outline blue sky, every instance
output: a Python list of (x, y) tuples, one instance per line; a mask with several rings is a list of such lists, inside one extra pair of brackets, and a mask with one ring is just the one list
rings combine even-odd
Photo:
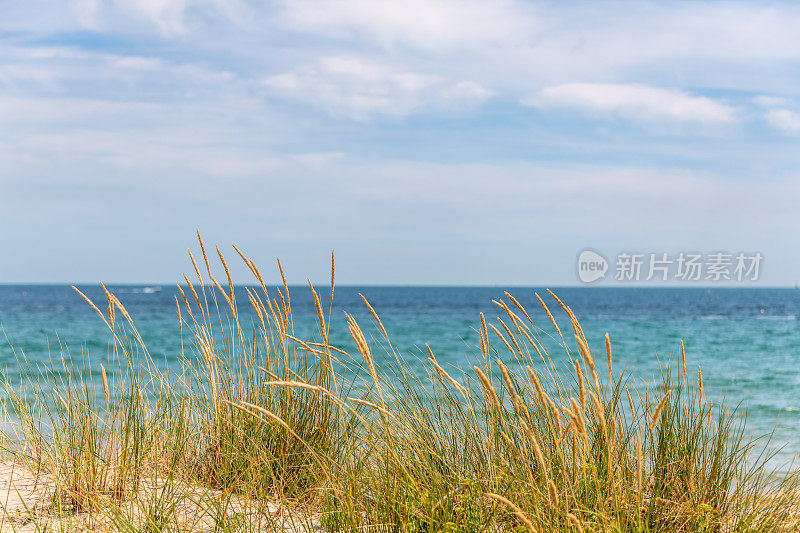
[(293, 281), (326, 280), (329, 250), (335, 249), (341, 283), (551, 285), (576, 284), (575, 257), (586, 247), (604, 252), (759, 251), (764, 255), (762, 285), (793, 285), (800, 280), (800, 207), (800, 6), (791, 3), (733, 2), (527, 2), (515, 0), (305, 0), (283, 1), (209, 0), (0, 1), (0, 282), (174, 282), (187, 267), (185, 251), (197, 226), (211, 243), (237, 243), (261, 264), (280, 256)]

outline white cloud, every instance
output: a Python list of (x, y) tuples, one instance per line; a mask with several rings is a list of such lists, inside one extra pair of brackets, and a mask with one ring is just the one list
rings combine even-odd
[(226, 19), (241, 23), (245, 20), (247, 9), (239, 0), (115, 0), (116, 5), (124, 12), (138, 16), (154, 24), (165, 34), (182, 34), (186, 32), (186, 17), (189, 10), (194, 7), (208, 7), (216, 13)]
[(795, 134), (800, 133), (800, 113), (795, 112), (788, 109), (771, 109), (764, 115), (769, 124), (782, 131), (789, 134)]
[(164, 111), (164, 105), (146, 102), (101, 100), (70, 98), (42, 98), (4, 97), (0, 95), (0, 125), (19, 129), (61, 126), (65, 125), (78, 126), (85, 124), (94, 124), (104, 121), (114, 122), (120, 125), (135, 121), (147, 116), (156, 116)]
[(463, 81), (442, 89), (442, 97), (454, 107), (479, 105), (495, 94), (494, 91), (490, 90), (475, 82)]
[(218, 85), (233, 82), (238, 75), (216, 67), (213, 63), (199, 60), (193, 62), (190, 56), (182, 62), (160, 55), (156, 48), (148, 55), (126, 55), (87, 50), (77, 47), (63, 46), (29, 47), (17, 45), (4, 48), (0, 45), (0, 99), (17, 97), (23, 99), (40, 97), (45, 100), (61, 98), (79, 100), (102, 100), (115, 101), (145, 99), (159, 103), (175, 97), (184, 99), (190, 94), (195, 98), (206, 91), (213, 91), (214, 95), (221, 95)]
[(126, 56), (113, 59), (112, 62), (112, 66), (118, 68), (134, 70), (156, 70), (163, 67), (163, 61), (158, 58), (131, 56)]
[(774, 107), (785, 106), (790, 102), (787, 98), (768, 95), (760, 95), (752, 98), (751, 101), (756, 104), (765, 107)]
[(183, 78), (206, 83), (221, 83), (228, 82), (235, 79), (237, 75), (225, 70), (214, 70), (202, 66), (189, 64), (176, 65), (172, 70), (172, 73)]
[(345, 154), (341, 152), (320, 152), (316, 153), (308, 153), (294, 154), (291, 159), (311, 169), (319, 170), (324, 168), (331, 164), (340, 162), (344, 159)]
[(305, 102), (322, 107), (334, 115), (343, 115), (362, 121), (374, 114), (402, 116), (412, 113), (425, 106), (457, 107), (482, 103), (492, 92), (473, 82), (448, 83), (439, 76), (411, 72), (358, 58), (347, 57), (328, 57), (319, 60), (316, 64), (266, 78), (262, 83), (280, 96)]
[(165, 33), (182, 33), (185, 31), (184, 24), (184, 12), (187, 7), (188, 0), (117, 0), (117, 3), (122, 10), (130, 14), (133, 14), (146, 19), (155, 24)]
[[(4, 25), (44, 33), (55, 28), (61, 32), (81, 26), (80, 20), (89, 21), (96, 32), (128, 35), (147, 34), (135, 20), (145, 21), (169, 36), (181, 36), (173, 43), (195, 51), (212, 48), (251, 59), (278, 40), (285, 57), (300, 64), (319, 56), (353, 53), (354, 48), (371, 53), (388, 53), (393, 61), (404, 60), (412, 71), (425, 70), (408, 62), (426, 62), (430, 71), (455, 80), (468, 79), (516, 91), (582, 79), (624, 81), (636, 79), (655, 85), (725, 88), (764, 93), (791, 94), (795, 85), (787, 76), (787, 64), (800, 60), (796, 34), (800, 19), (800, 6), (787, 2), (768, 5), (742, 2), (664, 2), (612, 3), (601, 9), (590, 2), (531, 2), (519, 0), (276, 0), (267, 3), (250, 0), (71, 0), (67, 2), (35, 1), (16, 3), (4, 19)], [(430, 59), (449, 59), (431, 66)]]
[(800, 60), (800, 49), (797, 45), (797, 28), (800, 23), (800, 7), (789, 3), (767, 6), (737, 2), (669, 2), (613, 3), (601, 8), (590, 2), (528, 2), (513, 0), (410, 0), (403, 2), (388, 0), (280, 0), (278, 12), (271, 20), (281, 30), (302, 33), (298, 39), (311, 35), (314, 43), (330, 54), (356, 47), (364, 51), (388, 53), (395, 61), (399, 58), (428, 65), (435, 59), (438, 75), (467, 78), (513, 92), (580, 79), (606, 80), (623, 83), (635, 78), (657, 86), (686, 86), (732, 89), (759, 92), (787, 92), (786, 63)]
[(97, 20), (97, 15), (101, 4), (101, 0), (73, 0), (72, 5), (76, 17), (78, 21), (82, 26), (91, 28), (96, 26)]
[[(413, 206), (453, 213), (467, 226), (465, 233), (486, 231), (482, 226), (489, 220), (513, 234), (524, 236), (529, 228), (544, 224), (564, 230), (573, 239), (601, 238), (608, 232), (629, 237), (639, 232), (648, 239), (661, 239), (677, 228), (685, 230), (687, 235), (698, 236), (698, 228), (736, 228), (732, 233), (757, 235), (763, 230), (752, 225), (752, 220), (758, 220), (778, 230), (783, 224), (800, 222), (800, 213), (791, 208), (792, 201), (784, 195), (800, 194), (800, 184), (794, 174), (772, 180), (769, 187), (754, 189), (750, 180), (736, 180), (727, 175), (684, 168), (648, 168), (644, 167), (583, 164), (545, 164), (504, 162), (497, 164), (451, 164), (393, 161), (379, 164), (346, 164), (340, 173), (343, 183), (351, 194), (388, 206)], [(731, 201), (741, 203), (741, 198), (749, 198), (743, 212), (730, 210)], [(675, 218), (675, 205), (682, 205), (686, 216), (679, 220)], [(524, 220), (517, 228), (499, 221), (509, 219)]]
[(456, 48), (507, 43), (532, 39), (539, 26), (529, 5), (514, 0), (406, 0), (402, 2), (391, 0), (281, 0), (278, 23), (296, 31), (336, 38), (366, 39), (388, 47), (400, 45), (435, 52)]
[[(0, 152), (0, 168), (23, 168), (30, 172), (53, 165), (63, 168), (83, 168), (85, 174), (144, 176), (202, 176), (217, 179), (231, 179), (269, 176), (304, 168), (321, 169), (339, 159), (330, 154), (287, 156), (268, 153), (264, 149), (241, 146), (227, 146), (218, 139), (205, 137), (190, 140), (191, 125), (180, 128), (155, 127), (142, 131), (110, 132), (89, 128), (78, 128), (61, 131), (31, 134), (7, 144), (9, 154), (14, 154), (15, 159)], [(16, 161), (24, 157), (25, 167)], [(0, 181), (5, 177), (0, 171)], [(0, 148), (5, 144), (0, 139)]]
[(544, 108), (572, 108), (592, 113), (617, 115), (639, 121), (661, 121), (712, 124), (731, 124), (737, 121), (735, 109), (727, 105), (710, 98), (690, 95), (682, 91), (659, 88), (636, 84), (569, 83), (543, 89), (533, 98), (525, 102), (529, 105)]

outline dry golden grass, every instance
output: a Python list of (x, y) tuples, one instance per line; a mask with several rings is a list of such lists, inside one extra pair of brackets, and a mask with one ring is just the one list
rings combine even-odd
[[(259, 287), (236, 290), (225, 255), (214, 247), (228, 287), (216, 281), (204, 242), (197, 233), (206, 275), (189, 251), (195, 281), (184, 275), (176, 303), (180, 335), (186, 347), (177, 367), (166, 369), (154, 362), (123, 304), (103, 286), (107, 312), (78, 291), (109, 328), (112, 349), (104, 365), (64, 357), (44, 372), (20, 358), (25, 380), (16, 390), (7, 380), (6, 420), (17, 420), (6, 447), (17, 459), (53, 482), (49, 520), (81, 515), (98, 530), (147, 531), (181, 530), (175, 502), (196, 501), (215, 517), (214, 531), (258, 531), (285, 528), (285, 521), (268, 520), (276, 507), (290, 511), (293, 527), (337, 531), (638, 531), (791, 531), (799, 508), (796, 472), (775, 479), (767, 468), (768, 454), (753, 459), (756, 442), (746, 440), (741, 412), (712, 404), (699, 369), (696, 381), (687, 377), (685, 352), (681, 343), (678, 376), (665, 367), (660, 386), (649, 389), (626, 375), (615, 375), (610, 335), (603, 338), (608, 380), (601, 380), (591, 346), (574, 312), (551, 291), (558, 317), (536, 293), (547, 327), (541, 329), (520, 301), (511, 295), (495, 303), (502, 316), (493, 323), (480, 313), (477, 359), (467, 369), (442, 367), (429, 346), (419, 362), (397, 353), (376, 309), (361, 295), (373, 324), (363, 329), (353, 314), (344, 314), (352, 346), (330, 346), (335, 264), (333, 255), (328, 299), (308, 281), (316, 317), (316, 333), (302, 338), (294, 327), (291, 290), (278, 261), (282, 285), (269, 290), (256, 264), (234, 246)], [(162, 496), (155, 497), (149, 480), (157, 480)], [(197, 494), (214, 494), (212, 506)]]

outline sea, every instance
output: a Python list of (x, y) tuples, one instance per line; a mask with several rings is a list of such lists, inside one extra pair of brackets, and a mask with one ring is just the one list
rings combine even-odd
[[(777, 454), (772, 461), (777, 466), (790, 464), (800, 454), (800, 289), (564, 287), (551, 289), (577, 314), (590, 345), (605, 367), (604, 334), (609, 333), (612, 341), (614, 366), (639, 384), (656, 385), (667, 367), (679, 372), (681, 339), (685, 346), (687, 369), (694, 377), (701, 366), (706, 392), (720, 404), (739, 405), (741, 416), (746, 418), (748, 436), (759, 438), (769, 435)], [(412, 367), (424, 364), (427, 343), (443, 366), (468, 368), (478, 357), (479, 312), (491, 320), (503, 314), (491, 300), (507, 300), (505, 289), (527, 308), (536, 325), (554, 338), (557, 334), (535, 298), (537, 292), (547, 301), (563, 331), (570, 331), (570, 321), (543, 287), (428, 287), (338, 286), (334, 289), (330, 343), (355, 353), (344, 319), (345, 311), (355, 316), (370, 337), (378, 340), (380, 336), (358, 293), (365, 295), (380, 316), (395, 349)], [(75, 360), (89, 360), (95, 372), (109, 352), (109, 331), (91, 307), (69, 285), (0, 285), (0, 368), (12, 386), (20, 381), (19, 356), (43, 369), (66, 353)], [(175, 305), (176, 287), (119, 285), (109, 287), (130, 312), (154, 360), (165, 366), (177, 365), (181, 352), (181, 336)], [(315, 336), (317, 317), (308, 287), (290, 287), (296, 337)], [(100, 286), (78, 286), (103, 309), (107, 305)], [(240, 310), (249, 307), (245, 286), (235, 288)], [(567, 355), (550, 347), (556, 364), (567, 368)], [(318, 290), (327, 309), (330, 288), (321, 286)], [(385, 349), (376, 349), (378, 362), (389, 356)], [(245, 323), (256, 318), (241, 311)], [(504, 349), (495, 338), (496, 348)]]

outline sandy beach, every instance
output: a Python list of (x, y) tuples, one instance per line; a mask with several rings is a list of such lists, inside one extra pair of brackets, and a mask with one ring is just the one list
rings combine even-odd
[(157, 498), (164, 507), (174, 507), (174, 511), (168, 522), (159, 525), (173, 531), (208, 533), (217, 531), (220, 518), (215, 504), (225, 500), (225, 515), (228, 520), (236, 523), (250, 531), (282, 531), (296, 533), (311, 533), (322, 530), (317, 521), (297, 511), (290, 511), (278, 505), (268, 503), (262, 507), (263, 511), (256, 510), (255, 502), (227, 496), (220, 492), (175, 483), (165, 491), (166, 482), (156, 480), (144, 480), (136, 494), (131, 494), (121, 506), (112, 506), (110, 502), (97, 501), (97, 512), (73, 512), (68, 508), (58, 510), (54, 499), (55, 481), (47, 474), (35, 474), (17, 462), (7, 460), (0, 463), (0, 532), (31, 533), (42, 531), (118, 531), (115, 515), (124, 515), (126, 523), (139, 524), (142, 530), (148, 528), (145, 519), (148, 501)]

